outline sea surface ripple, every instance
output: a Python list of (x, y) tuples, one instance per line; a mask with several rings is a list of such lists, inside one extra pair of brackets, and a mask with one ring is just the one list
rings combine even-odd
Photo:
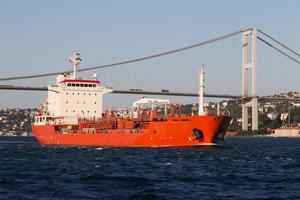
[(111, 199), (229, 199), (300, 199), (300, 138), (258, 138), (250, 137), (230, 138), (220, 147), (180, 148), (105, 148), (59, 147), (42, 147), (32, 137), (1, 137), (0, 142), (0, 199)]

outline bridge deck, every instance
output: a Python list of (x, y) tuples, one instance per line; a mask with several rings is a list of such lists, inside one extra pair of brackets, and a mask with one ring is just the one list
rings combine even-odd
[[(173, 96), (179, 96), (194, 97), (198, 97), (198, 93), (171, 92), (151, 91), (146, 91), (142, 90), (138, 91), (132, 90), (124, 90), (114, 89), (112, 93), (119, 94), (129, 94), (148, 95), (152, 95)], [(36, 91), (46, 91), (49, 89), (46, 87), (31, 87), (8, 85), (0, 85), (0, 90), (15, 90)], [(241, 99), (252, 98), (250, 97), (243, 98), (241, 95), (237, 95), (217, 94), (209, 94), (207, 93), (203, 95), (206, 97), (214, 98), (235, 99)], [(275, 97), (265, 97), (261, 96), (263, 97), (258, 97), (259, 100), (264, 101), (283, 101), (300, 102), (300, 98), (295, 98)]]

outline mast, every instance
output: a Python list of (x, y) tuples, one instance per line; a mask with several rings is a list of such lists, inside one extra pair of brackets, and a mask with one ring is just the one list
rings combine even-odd
[(199, 76), (199, 100), (198, 107), (199, 105), (198, 111), (198, 115), (201, 116), (205, 115), (203, 107), (204, 103), (204, 81), (205, 83), (204, 75), (205, 71), (204, 73), (204, 64), (202, 64), (200, 65)]
[(81, 55), (79, 53), (75, 51), (73, 56), (70, 57), (69, 60), (70, 63), (73, 64), (73, 74), (75, 81), (77, 78), (77, 70), (78, 66), (80, 63), (81, 59), (82, 60), (79, 56)]

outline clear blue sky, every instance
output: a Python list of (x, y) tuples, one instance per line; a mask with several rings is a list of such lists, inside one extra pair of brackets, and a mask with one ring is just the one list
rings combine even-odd
[[(0, 12), (0, 53), (1, 57), (0, 70), (0, 77), (57, 71), (69, 69), (66, 57), (76, 50), (80, 52), (83, 58), (82, 67), (104, 64), (120, 60), (129, 59), (179, 47), (201, 41), (247, 27), (257, 27), (283, 41), (296, 51), (300, 52), (300, 1), (294, 0), (277, 1), (273, 0), (253, 0), (249, 1), (233, 0), (209, 0), (205, 1), (197, 0), (163, 0), (144, 1), (140, 0), (74, 1), (52, 0), (50, 1), (30, 0), (24, 1), (9, 0), (1, 1)], [(152, 64), (148, 62), (140, 64), (141, 68), (137, 66), (126, 66), (126, 70), (118, 68), (96, 71), (104, 83), (117, 87), (130, 88), (135, 87), (139, 88), (158, 89), (165, 87), (180, 91), (195, 91), (197, 87), (197, 67), (187, 68), (181, 72), (179, 63), (194, 64), (202, 61), (209, 64), (215, 64), (219, 66), (214, 69), (211, 65), (207, 75), (209, 92), (231, 92), (227, 89), (222, 90), (220, 86), (231, 81), (233, 93), (239, 93), (240, 85), (232, 80), (240, 80), (240, 56), (239, 51), (240, 39), (236, 38), (220, 45), (214, 45), (204, 50), (200, 50), (191, 57), (186, 55), (158, 60)], [(281, 56), (260, 44), (259, 55), (259, 65), (265, 67), (260, 69), (259, 84), (264, 86), (259, 89), (260, 94), (270, 94), (287, 90), (299, 90), (299, 66), (287, 60)], [(37, 107), (45, 98), (47, 94), (40, 92), (18, 92), (0, 91), (0, 107)], [(46, 85), (54, 82), (54, 77), (44, 79), (8, 82), (1, 82), (0, 84)], [(115, 104), (128, 104), (137, 97), (121, 96), (106, 97), (108, 107)], [(150, 78), (146, 76), (154, 72), (147, 71), (153, 64), (155, 73), (172, 74), (171, 78), (167, 76)], [(228, 70), (219, 68), (224, 63), (235, 66)], [(184, 100), (191, 102), (197, 99), (174, 98), (175, 101)], [(215, 58), (215, 52), (220, 53), (219, 57)], [(82, 74), (87, 76), (93, 72)], [(139, 73), (144, 73), (141, 79)], [(224, 78), (224, 74), (231, 77)], [(198, 52), (201, 56), (196, 58)]]

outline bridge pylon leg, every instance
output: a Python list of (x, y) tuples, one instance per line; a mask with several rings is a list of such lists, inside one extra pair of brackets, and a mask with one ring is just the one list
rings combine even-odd
[(256, 97), (257, 98), (252, 98), (252, 103), (251, 101), (252, 105), (252, 131), (258, 130), (258, 98)]
[[(252, 111), (252, 130), (258, 130), (258, 109), (257, 86), (257, 28), (253, 28), (244, 32), (243, 31), (242, 42), (242, 96), (246, 99), (250, 99), (250, 100), (242, 102), (242, 130), (248, 130), (248, 112), (250, 107)], [(251, 69), (251, 85), (252, 83), (251, 92), (251, 96), (249, 95), (248, 74)], [(251, 46), (249, 46), (250, 41), (251, 42)], [(251, 51), (248, 50), (251, 47)], [(251, 56), (249, 57), (249, 52)]]
[(244, 104), (242, 104), (242, 130), (246, 130), (244, 131), (248, 130), (248, 107)]

